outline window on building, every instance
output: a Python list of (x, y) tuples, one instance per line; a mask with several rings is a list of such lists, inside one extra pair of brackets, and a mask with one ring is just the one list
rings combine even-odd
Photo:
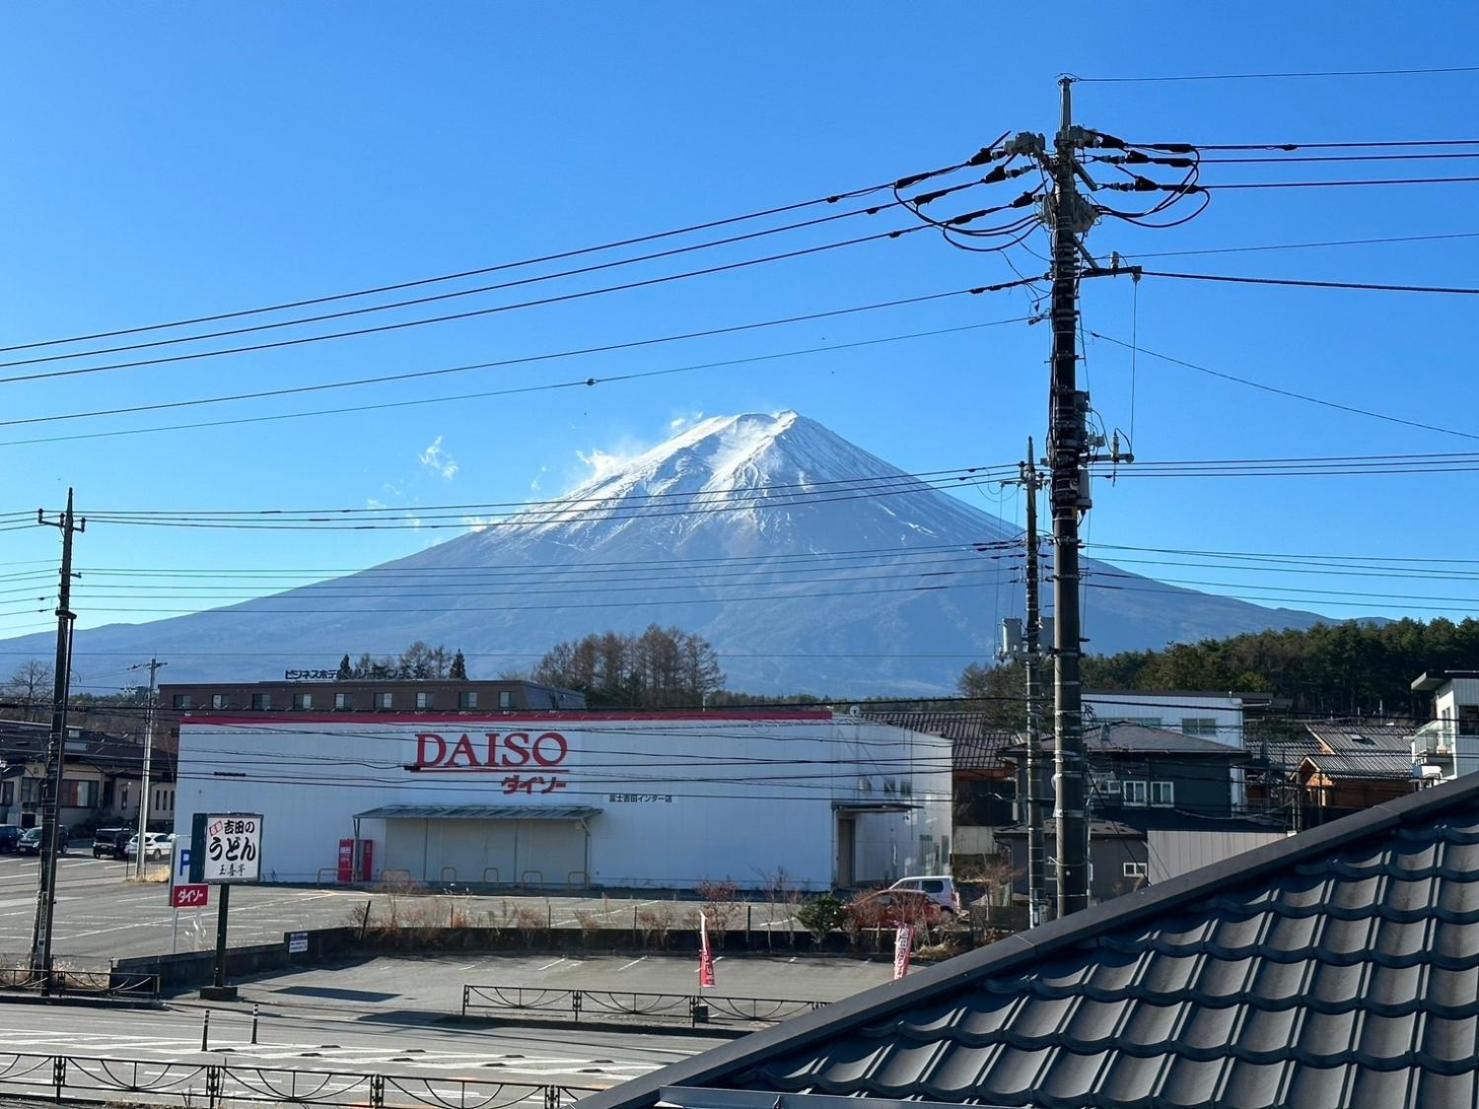
[(60, 803), (63, 807), (80, 808), (95, 808), (98, 802), (98, 782), (89, 780), (65, 779), (62, 784)]
[(373, 703), (376, 710), (390, 710), (393, 706), (393, 694), (390, 692), (376, 692), (373, 696)]
[(1117, 800), (1121, 794), (1121, 781), (1117, 778), (1105, 778), (1101, 783), (1099, 787), (1102, 793), (1109, 795)]
[(188, 710), (193, 708), (193, 699), (191, 695), (187, 694), (175, 694), (172, 698), (172, 708), (179, 710)]
[(211, 694), (211, 708), (219, 710), (227, 707), (227, 702), (225, 694)]
[(1122, 863), (1122, 875), (1127, 878), (1146, 878), (1148, 875), (1148, 865), (1144, 862), (1136, 862), (1132, 861)]
[(1174, 783), (1169, 781), (1155, 781), (1150, 783), (1149, 796), (1151, 805), (1160, 806), (1174, 806)]
[(1217, 734), (1217, 722), (1215, 718), (1181, 718), (1181, 729), (1184, 735), (1201, 736), (1215, 738)]
[(128, 810), (129, 786), (127, 782), (120, 782), (118, 785), (118, 807), (121, 812)]
[(313, 698), (311, 693), (305, 692), (298, 692), (293, 694), (293, 708), (296, 710), (310, 710), (313, 706)]
[(1469, 705), (1459, 704), (1458, 709), (1458, 734), (1465, 736), (1474, 736), (1479, 735), (1479, 705)]
[(350, 698), (349, 693), (339, 692), (334, 694), (334, 709), (340, 711), (349, 710), (351, 707)]
[(501, 709), (509, 709), (513, 708), (513, 695), (511, 691), (499, 691), (498, 698), (498, 707)]
[(460, 691), (458, 702), (460, 709), (475, 709), (478, 705), (478, 698), (477, 691)]
[(8, 806), (14, 804), (14, 781), (6, 781), (0, 784), (0, 804)]
[(1147, 804), (1148, 790), (1146, 781), (1125, 780), (1122, 785), (1123, 801), (1127, 806), (1143, 806)]
[(271, 708), (271, 697), (270, 693), (253, 693), (251, 696), (251, 708), (254, 710), (267, 710)]
[(417, 691), (415, 694), (415, 708), (419, 710), (425, 710), (431, 708), (431, 693), (424, 691)]

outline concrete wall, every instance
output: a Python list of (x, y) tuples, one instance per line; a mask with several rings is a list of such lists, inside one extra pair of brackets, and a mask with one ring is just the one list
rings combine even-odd
[[(685, 716), (586, 713), (492, 719), (373, 716), (340, 721), (278, 714), (271, 719), (219, 717), (187, 721), (182, 729), (176, 830), (187, 837), (193, 812), (241, 810), (264, 813), (263, 876), (268, 881), (308, 881), (336, 865), (338, 840), (355, 835), (355, 815), (386, 805), (591, 806), (588, 881), (597, 886), (690, 888), (706, 878), (761, 888), (783, 870), (790, 884), (812, 890), (834, 884), (839, 804), (856, 810), (855, 882), (878, 881), (945, 867), (950, 849), (950, 746), (948, 740), (843, 716), (809, 712), (772, 715), (713, 713)], [(534, 737), (557, 730), (569, 749), (565, 760), (530, 792), (506, 787), (514, 771), (467, 765), (408, 771), (433, 741), (418, 744), (418, 734), (435, 734), (454, 747), (465, 733), (474, 747), (487, 752), (487, 734), (525, 733)], [(461, 874), (462, 866), (478, 869), (462, 843), (454, 849), (415, 822), (365, 818), (359, 836), (373, 841), (376, 876), (388, 866), (434, 882), (445, 865), (458, 866), (458, 881), (481, 880)], [(564, 885), (568, 876), (563, 860), (544, 884)], [(414, 831), (391, 832), (386, 825), (415, 823)], [(559, 829), (548, 826), (537, 834), (558, 837)], [(553, 777), (562, 785), (545, 793)]]

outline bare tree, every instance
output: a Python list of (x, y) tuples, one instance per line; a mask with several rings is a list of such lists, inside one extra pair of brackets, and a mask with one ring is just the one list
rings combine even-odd
[(53, 681), (53, 668), (43, 660), (31, 659), (20, 665), (13, 673), (5, 687), (5, 697), (21, 704), (25, 720), (39, 719), (38, 713), (51, 701)]

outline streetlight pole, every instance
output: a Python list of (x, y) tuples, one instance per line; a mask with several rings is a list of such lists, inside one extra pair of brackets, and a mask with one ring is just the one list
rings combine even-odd
[(150, 807), (152, 748), (152, 738), (155, 714), (156, 680), (158, 670), (168, 664), (151, 657), (149, 663), (130, 666), (131, 671), (149, 669), (149, 678), (145, 720), (144, 751), (138, 824), (138, 847), (136, 853), (134, 873), (136, 879), (142, 881), (144, 874), (145, 846)]

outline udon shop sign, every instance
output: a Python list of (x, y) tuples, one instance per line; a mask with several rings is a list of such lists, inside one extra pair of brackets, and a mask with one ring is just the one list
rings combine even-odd
[(417, 732), (415, 771), (438, 773), (483, 773), (499, 775), (503, 794), (551, 794), (567, 788), (569, 744), (564, 734), (552, 731), (541, 732), (512, 731), (452, 734)]

